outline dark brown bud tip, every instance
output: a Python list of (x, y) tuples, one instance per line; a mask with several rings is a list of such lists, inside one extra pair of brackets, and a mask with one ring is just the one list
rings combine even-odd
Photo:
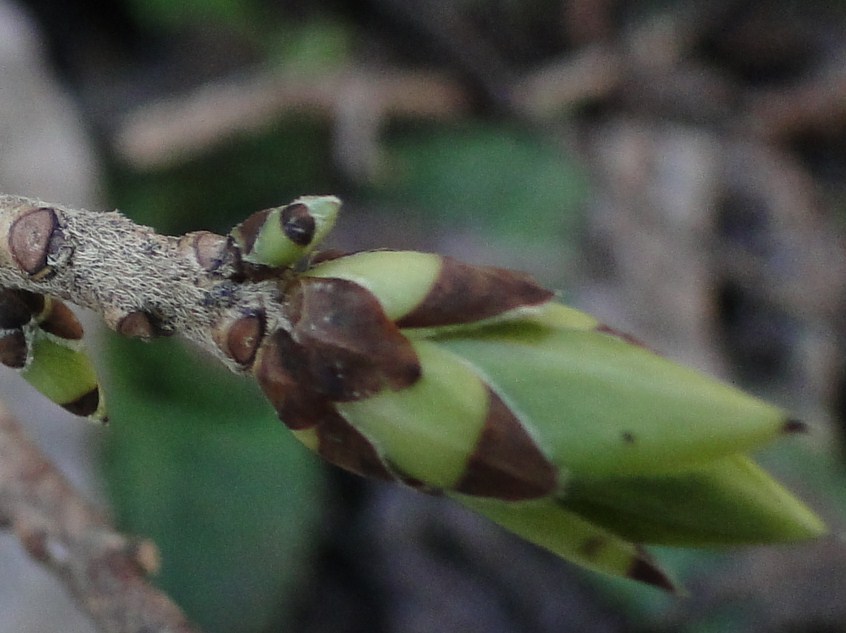
[(642, 556), (635, 559), (627, 574), (628, 577), (634, 580), (645, 583), (672, 593), (680, 593), (677, 587), (669, 577), (644, 554)]
[(99, 390), (96, 386), (95, 388), (74, 401), (67, 403), (61, 405), (64, 409), (77, 416), (86, 417), (93, 415), (98, 410), (100, 399)]
[(314, 218), (309, 211), (307, 205), (300, 203), (295, 203), (287, 206), (282, 209), (280, 215), (280, 220), (283, 232), (288, 239), (298, 246), (307, 246), (313, 241), (316, 228), (316, 223)]
[(9, 229), (8, 236), (9, 251), (18, 267), (31, 277), (38, 277), (43, 276), (50, 272), (48, 265), (48, 257), (51, 251), (51, 243), (59, 228), (57, 215), (53, 208), (35, 208), (21, 214), (12, 224)]
[(809, 429), (807, 424), (799, 420), (794, 418), (789, 418), (785, 423), (783, 427), (784, 432), (788, 434), (807, 433)]
[(22, 330), (16, 329), (0, 335), (0, 363), (8, 367), (18, 369), (24, 367), (27, 356), (27, 345), (25, 336)]

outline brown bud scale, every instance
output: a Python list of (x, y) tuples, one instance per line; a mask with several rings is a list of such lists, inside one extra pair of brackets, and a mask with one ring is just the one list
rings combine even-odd
[(43, 207), (29, 210), (21, 214), (11, 225), (8, 232), (8, 247), (12, 257), (21, 270), (31, 277), (38, 278), (45, 276), (51, 271), (48, 265), (48, 258), (52, 251), (57, 249), (53, 235), (60, 232), (57, 214), (53, 208)]
[(45, 295), (23, 290), (16, 291), (18, 296), (27, 306), (32, 315), (36, 315), (40, 314), (44, 311), (46, 302), (47, 300)]
[(302, 360), (299, 347), (284, 330), (277, 330), (266, 338), (260, 349), (253, 368), (253, 372), (262, 391), (277, 411), (281, 420), (293, 431), (314, 427), (322, 412), (329, 405), (325, 398), (316, 394), (308, 385), (308, 368)]
[(357, 474), (388, 480), (396, 479), (385, 465), (373, 445), (338, 413), (333, 403), (326, 397), (313, 389), (308, 377), (310, 369), (302, 357), (302, 351), (285, 330), (278, 330), (266, 338), (253, 369), (257, 380), (264, 393), (273, 405), (284, 424), (292, 430), (315, 429), (318, 439), (317, 453), (329, 462)]
[(558, 470), (541, 451), (518, 419), (497, 394), (488, 389), (489, 408), (480, 437), (464, 473), (456, 486), (457, 491), (471, 495), (497, 498), (512, 501), (543, 497), (555, 492), (558, 486)]
[(232, 230), (232, 235), (237, 235), (240, 241), (240, 246), (245, 255), (252, 252), (255, 242), (262, 227), (266, 221), (271, 209), (266, 209), (252, 214), (247, 219)]
[(292, 326), (291, 337), (299, 347), (299, 358), (303, 366), (302, 373), (308, 377), (315, 390), (335, 402), (360, 400), (387, 388), (398, 390), (411, 386), (420, 378), (421, 370), (417, 355), (409, 341), (385, 314), (376, 298), (367, 290), (355, 283), (340, 279), (300, 278), (289, 293)]
[(295, 203), (287, 206), (282, 209), (280, 215), (280, 221), (283, 232), (288, 239), (299, 246), (307, 246), (313, 241), (316, 228), (316, 223), (314, 218), (309, 211), (307, 205), (300, 203)]
[(396, 323), (401, 327), (434, 327), (465, 324), (494, 317), (517, 308), (539, 305), (549, 301), (555, 296), (553, 292), (540, 286), (528, 275), (500, 268), (472, 266), (449, 257), (443, 257), (441, 270), (431, 290), (413, 310), (399, 319)]
[(319, 418), (316, 427), (318, 438), (318, 454), (328, 461), (348, 471), (364, 476), (390, 481), (396, 480), (395, 476), (386, 466), (378, 452), (370, 441), (350, 424), (339, 414), (333, 409)]

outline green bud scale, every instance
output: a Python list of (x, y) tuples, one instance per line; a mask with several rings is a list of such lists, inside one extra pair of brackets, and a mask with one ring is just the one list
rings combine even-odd
[(20, 290), (4, 289), (0, 291), (0, 352), (0, 362), (19, 371), (22, 377), (43, 395), (72, 413), (102, 423), (107, 421), (105, 406), (94, 367), (82, 344), (83, 329), (73, 312), (58, 299)]

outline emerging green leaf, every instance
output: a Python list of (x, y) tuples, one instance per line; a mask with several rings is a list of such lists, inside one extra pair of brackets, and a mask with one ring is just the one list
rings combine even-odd
[(638, 546), (642, 544), (701, 546), (789, 541), (815, 537), (826, 531), (819, 519), (743, 454), (804, 427), (780, 410), (727, 385), (669, 361), (585, 314), (550, 301), (553, 295), (523, 275), (493, 268), (473, 267), (431, 254), (382, 251), (345, 256), (315, 264), (291, 289), (292, 329), (274, 333), (258, 354), (254, 370), (261, 386), (299, 439), (331, 461), (354, 472), (395, 479), (428, 492), (443, 491), (519, 535), (581, 565), (669, 588), (671, 583)]

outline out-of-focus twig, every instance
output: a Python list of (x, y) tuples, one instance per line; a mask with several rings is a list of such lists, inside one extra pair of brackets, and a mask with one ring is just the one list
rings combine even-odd
[(754, 131), (766, 140), (780, 141), (803, 132), (815, 132), (823, 135), (834, 130), (842, 130), (846, 125), (846, 50), (841, 50), (830, 62), (811, 76), (796, 84), (753, 93), (749, 98), (748, 122)]
[(143, 106), (131, 113), (118, 125), (113, 144), (120, 157), (137, 168), (159, 167), (189, 158), (241, 133), (259, 130), (271, 124), (284, 113), (299, 111), (332, 117), (343, 116), (348, 110), (346, 101), (361, 102), (361, 86), (367, 86), (367, 104), (377, 118), (408, 116), (416, 118), (454, 118), (466, 112), (469, 106), (463, 89), (450, 78), (433, 73), (356, 69), (342, 72), (311, 76), (264, 73), (206, 86), (190, 94)]
[(198, 632), (176, 605), (164, 594), (147, 582), (146, 576), (158, 568), (158, 551), (151, 541), (128, 538), (118, 533), (100, 513), (79, 495), (27, 437), (6, 409), (0, 404), (0, 525), (11, 529), (16, 533), (27, 552), (58, 576), (90, 616), (100, 630), (109, 633), (152, 632), (187, 633)]

